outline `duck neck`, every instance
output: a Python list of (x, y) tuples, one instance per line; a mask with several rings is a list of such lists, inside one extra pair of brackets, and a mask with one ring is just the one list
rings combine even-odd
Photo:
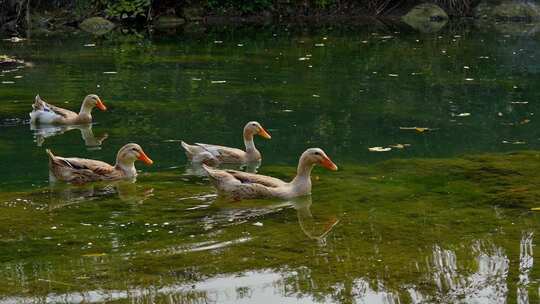
[(246, 152), (248, 155), (250, 159), (249, 158), (250, 161), (259, 159), (260, 155), (259, 151), (255, 147), (253, 135), (248, 133), (244, 132), (244, 141)]
[(93, 106), (89, 105), (88, 103), (83, 101), (83, 102), (80, 109), (79, 114), (80, 117), (87, 117), (91, 118), (91, 111), (92, 113)]
[(300, 161), (297, 169), (297, 173), (295, 177), (291, 182), (291, 183), (301, 195), (309, 194), (311, 191), (311, 173), (314, 166), (313, 164), (307, 164), (301, 160)]
[(126, 177), (134, 177), (138, 174), (134, 165), (134, 161), (126, 160), (121, 159), (117, 158), (115, 168), (119, 169), (120, 170), (124, 173)]

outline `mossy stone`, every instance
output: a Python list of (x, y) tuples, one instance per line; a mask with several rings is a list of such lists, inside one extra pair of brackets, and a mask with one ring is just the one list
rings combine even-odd
[(86, 19), (78, 26), (83, 30), (92, 33), (96, 35), (102, 35), (112, 30), (115, 26), (115, 24), (108, 20), (104, 18), (100, 17), (92, 17), (87, 19)]
[(185, 24), (185, 20), (186, 19), (175, 16), (162, 16), (160, 17), (154, 21), (154, 26), (162, 28), (172, 27), (176, 27)]
[(493, 15), (495, 18), (507, 20), (514, 20), (518, 21), (525, 20), (540, 20), (540, 8), (537, 4), (528, 2), (524, 2), (506, 1), (493, 8)]
[(448, 19), (448, 15), (443, 9), (438, 6), (434, 4), (427, 3), (423, 3), (416, 6), (411, 9), (407, 14), (402, 17), (402, 21), (409, 25), (413, 28), (421, 32), (436, 32), (440, 30), (447, 23)]

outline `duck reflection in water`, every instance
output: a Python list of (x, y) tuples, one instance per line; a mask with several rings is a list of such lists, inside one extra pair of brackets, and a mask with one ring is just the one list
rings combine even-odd
[(292, 207), (296, 212), (297, 219), (301, 230), (308, 238), (316, 241), (323, 246), (326, 244), (326, 238), (340, 222), (334, 214), (316, 214), (314, 217), (311, 210), (312, 202), (312, 195), (295, 198), (291, 200), (270, 202), (258, 200), (256, 201), (245, 201), (238, 203), (232, 204), (229, 200), (218, 197), (213, 206), (220, 207), (220, 212), (211, 217), (204, 218), (204, 226), (226, 226), (242, 224), (276, 214)]
[(297, 212), (298, 223), (303, 233), (309, 238), (318, 242), (322, 245), (326, 245), (326, 238), (333, 229), (335, 227), (339, 224), (339, 221), (335, 215), (328, 216), (322, 218), (322, 221), (317, 218), (314, 218), (311, 211), (312, 199), (311, 195), (305, 196), (296, 198), (290, 202), (292, 206)]
[(92, 124), (76, 125), (55, 126), (51, 125), (41, 125), (37, 126), (31, 123), (30, 127), (34, 134), (35, 141), (38, 147), (42, 146), (46, 139), (52, 137), (63, 134), (71, 130), (78, 129), (81, 133), (81, 137), (85, 143), (86, 147), (89, 149), (100, 149), (103, 142), (108, 138), (108, 134), (106, 133), (98, 137), (95, 136), (92, 129)]
[(48, 206), (50, 210), (61, 208), (71, 205), (97, 200), (109, 197), (113, 197), (117, 195), (122, 202), (141, 204), (153, 195), (153, 188), (143, 187), (135, 183), (135, 179), (123, 180), (108, 182), (91, 183), (80, 185), (74, 185), (63, 183), (51, 183), (48, 191), (49, 197), (49, 202)]

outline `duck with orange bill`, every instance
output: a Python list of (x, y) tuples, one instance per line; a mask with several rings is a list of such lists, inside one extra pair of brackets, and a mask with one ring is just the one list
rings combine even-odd
[(255, 198), (274, 198), (289, 199), (310, 194), (312, 186), (311, 179), (311, 173), (314, 166), (319, 165), (329, 170), (336, 171), (338, 168), (331, 160), (321, 148), (309, 148), (300, 157), (297, 169), (297, 174), (291, 182), (287, 182), (273, 177), (233, 170), (222, 170), (203, 165), (211, 181), (220, 194), (233, 198), (235, 200)]
[(203, 163), (209, 165), (215, 166), (223, 163), (228, 164), (242, 164), (260, 161), (262, 158), (261, 154), (254, 145), (254, 136), (258, 135), (266, 139), (271, 139), (271, 135), (265, 130), (259, 122), (251, 121), (246, 124), (243, 131), (243, 138), (245, 147), (245, 151), (240, 149), (216, 145), (197, 143), (193, 145), (188, 144), (183, 141), (181, 143), (189, 160), (194, 163)]
[(130, 143), (124, 146), (118, 151), (115, 165), (111, 165), (105, 162), (90, 159), (76, 158), (67, 158), (54, 155), (48, 148), (46, 151), (49, 157), (49, 175), (51, 181), (61, 181), (76, 184), (81, 184), (96, 181), (108, 181), (126, 179), (131, 179), (137, 177), (137, 172), (134, 164), (138, 159), (148, 165), (153, 164), (153, 161), (149, 158), (138, 144)]
[(33, 111), (29, 113), (31, 124), (68, 125), (74, 125), (87, 124), (92, 122), (92, 117), (91, 113), (94, 107), (106, 112), (107, 108), (101, 99), (96, 94), (90, 94), (85, 97), (82, 103), (79, 113), (76, 113), (70, 110), (55, 106), (46, 102), (38, 95), (35, 98), (33, 105)]

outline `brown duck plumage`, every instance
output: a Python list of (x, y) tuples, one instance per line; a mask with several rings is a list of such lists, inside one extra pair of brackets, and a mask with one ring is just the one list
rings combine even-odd
[(123, 179), (128, 178), (134, 178), (137, 174), (134, 164), (135, 160), (141, 160), (149, 165), (154, 162), (147, 156), (139, 145), (131, 143), (122, 147), (118, 152), (115, 166), (101, 161), (81, 158), (68, 158), (56, 156), (48, 149), (46, 151), (49, 157), (49, 169), (51, 182), (57, 180), (77, 184), (95, 181), (106, 181)]

